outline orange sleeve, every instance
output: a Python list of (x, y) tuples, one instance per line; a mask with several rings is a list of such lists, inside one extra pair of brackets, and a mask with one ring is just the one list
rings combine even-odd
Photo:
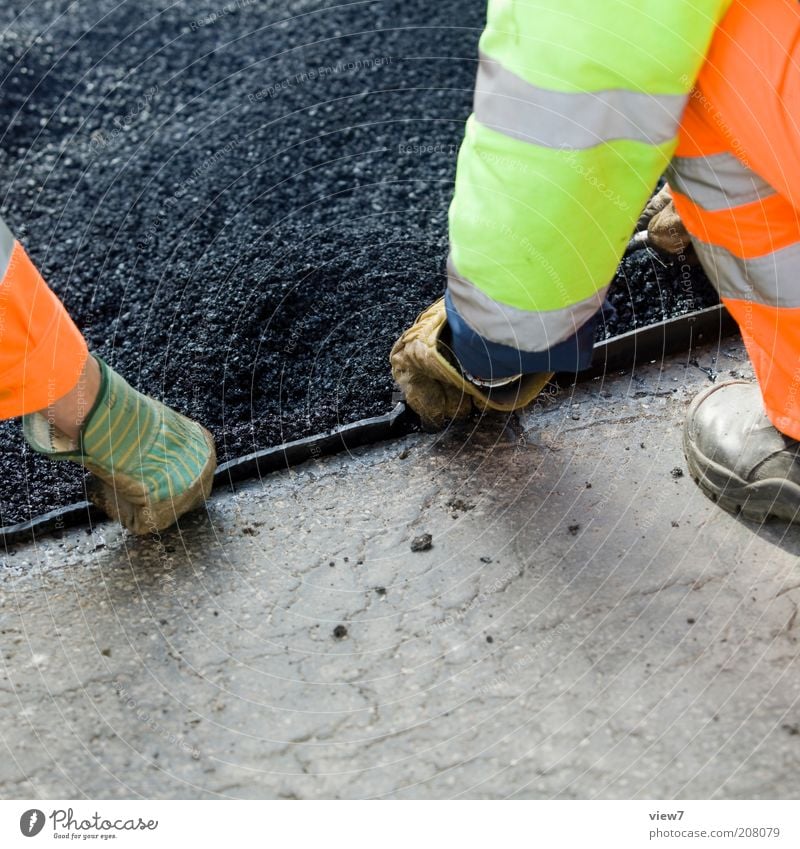
[(75, 387), (88, 355), (86, 342), (61, 303), (45, 282), (23, 248), (0, 220), (0, 371), (0, 419), (12, 418), (40, 410), (67, 394)]

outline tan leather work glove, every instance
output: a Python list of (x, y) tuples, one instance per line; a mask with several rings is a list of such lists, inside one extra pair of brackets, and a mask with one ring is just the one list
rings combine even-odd
[(526, 375), (506, 386), (485, 390), (465, 378), (456, 363), (455, 357), (441, 343), (442, 334), (447, 325), (444, 300), (440, 299), (419, 315), (415, 323), (403, 333), (393, 347), (390, 356), (394, 379), (404, 392), (408, 404), (420, 417), (425, 429), (442, 429), (449, 421), (465, 418), (475, 409), (479, 411), (492, 410), (508, 412), (524, 407), (534, 400), (551, 378), (553, 373), (542, 373)]
[(639, 219), (637, 230), (647, 230), (648, 236), (647, 243), (651, 246), (667, 253), (679, 255), (691, 251), (691, 242), (690, 237), (674, 206), (669, 186), (665, 185), (660, 191), (653, 196), (645, 207)]

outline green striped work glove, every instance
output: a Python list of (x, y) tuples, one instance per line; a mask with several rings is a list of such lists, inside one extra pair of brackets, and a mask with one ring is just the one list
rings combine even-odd
[(205, 428), (161, 403), (135, 390), (103, 361), (96, 357), (101, 373), (101, 385), (95, 404), (84, 422), (77, 447), (40, 413), (23, 416), (23, 433), (28, 444), (36, 451), (54, 460), (67, 460), (80, 463), (93, 474), (88, 485), (89, 498), (101, 509), (136, 534), (154, 533), (173, 525), (180, 516), (202, 504), (210, 493), (216, 464), (216, 454), (212, 437)]

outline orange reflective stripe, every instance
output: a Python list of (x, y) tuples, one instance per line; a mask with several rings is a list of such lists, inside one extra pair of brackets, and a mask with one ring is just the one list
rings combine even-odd
[(751, 203), (714, 211), (704, 210), (687, 197), (672, 189), (675, 207), (690, 233), (705, 242), (719, 245), (742, 259), (756, 258), (792, 245), (800, 240), (800, 214), (783, 196), (775, 194)]
[(43, 409), (75, 387), (88, 355), (86, 343), (59, 300), (48, 287), (20, 244), (15, 241), (0, 287), (0, 419), (16, 417)]
[(723, 298), (723, 302), (738, 323), (758, 380), (767, 413), (774, 426), (783, 433), (800, 441), (800, 308), (780, 308), (743, 300)]

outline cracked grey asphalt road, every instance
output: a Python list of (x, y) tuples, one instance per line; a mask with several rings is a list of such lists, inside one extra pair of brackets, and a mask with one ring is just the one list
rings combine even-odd
[[(2, 644), (0, 797), (6, 798), (317, 798), (321, 797), (796, 798), (800, 771), (798, 627), (800, 531), (781, 524), (759, 526), (730, 517), (704, 498), (687, 474), (680, 448), (680, 426), (687, 403), (710, 377), (678, 357), (637, 371), (570, 387), (511, 420), (491, 419), (435, 436), (420, 435), (312, 463), (213, 497), (208, 510), (160, 539), (136, 539), (107, 524), (3, 552), (0, 573), (0, 626)], [(752, 374), (739, 341), (699, 351), (699, 364), (726, 377)], [(409, 542), (425, 532), (433, 535), (431, 549), (412, 553)]]

